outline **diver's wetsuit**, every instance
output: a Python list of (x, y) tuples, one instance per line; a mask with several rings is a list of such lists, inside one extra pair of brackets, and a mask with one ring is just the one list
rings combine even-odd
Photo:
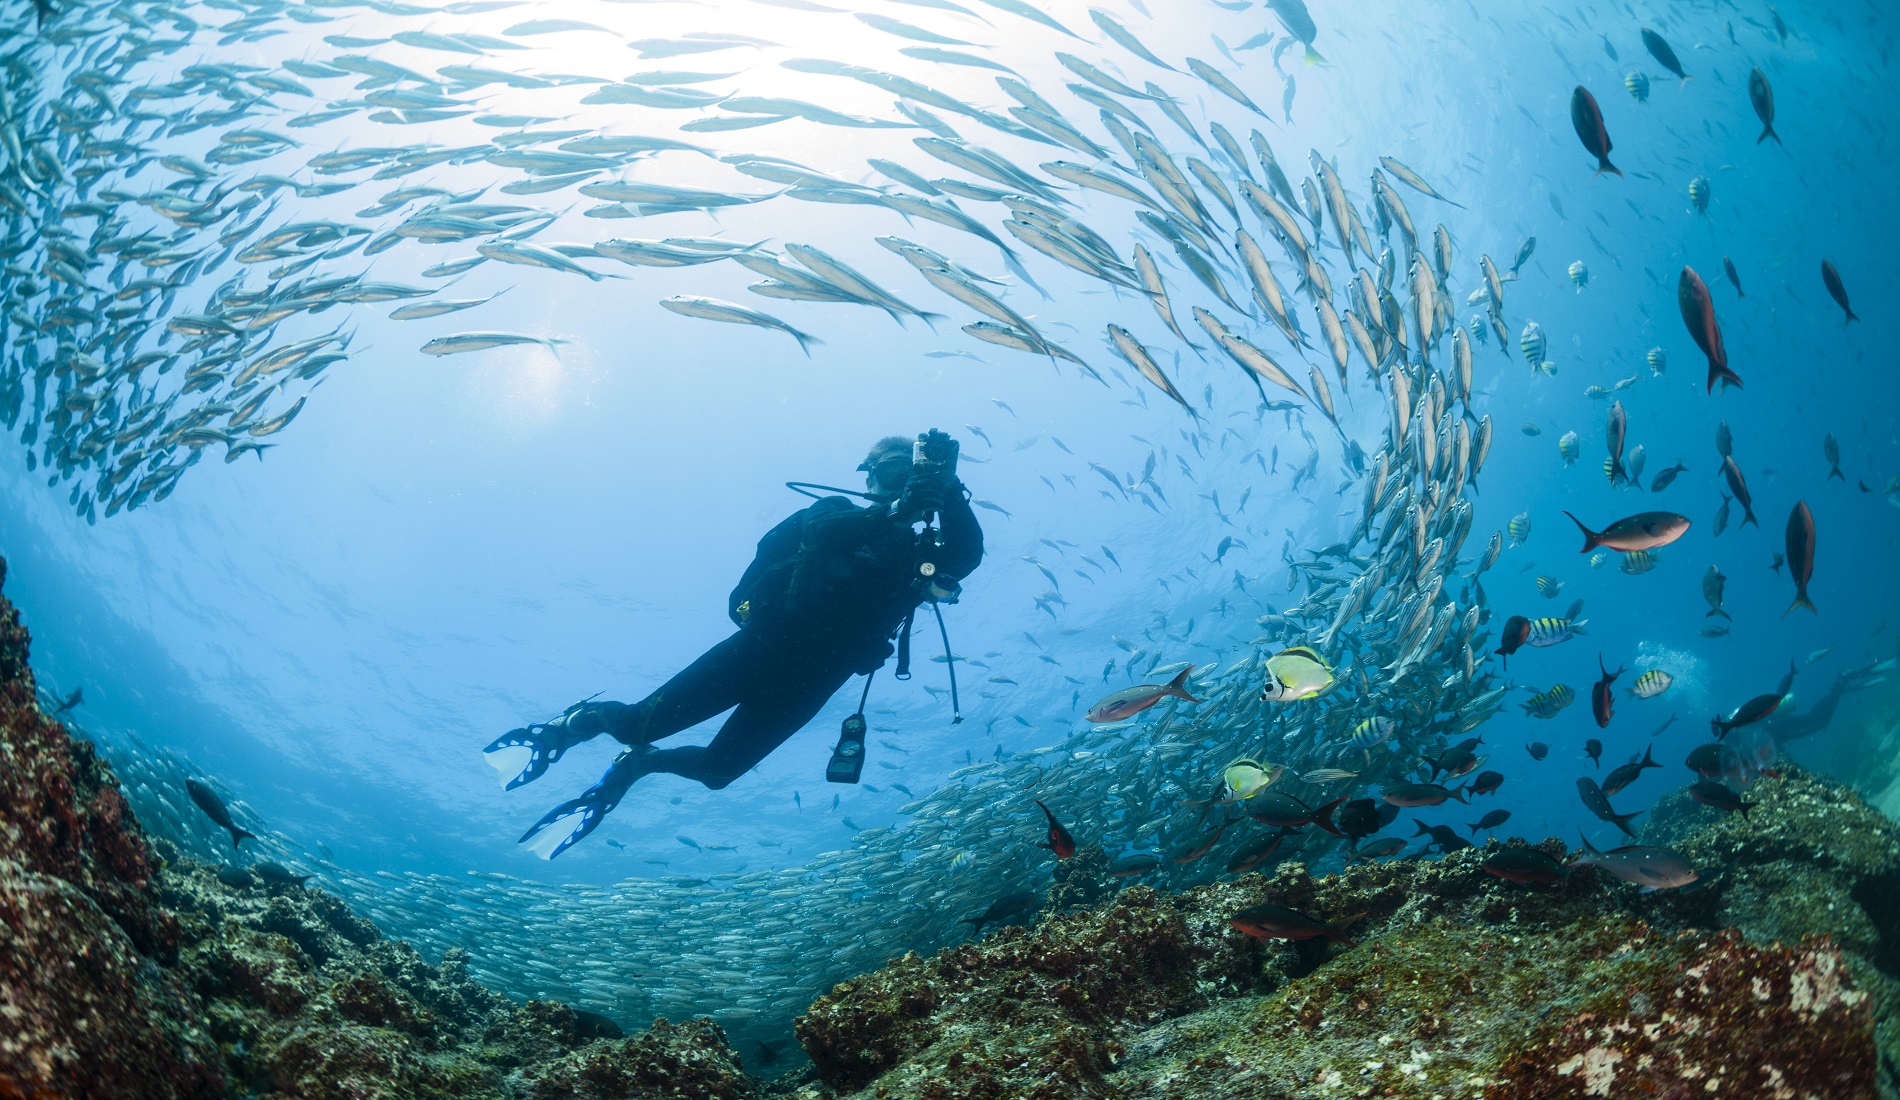
[[(913, 531), (878, 508), (859, 508), (843, 497), (827, 497), (781, 522), (759, 541), (757, 554), (729, 598), (729, 615), (741, 629), (716, 645), (640, 702), (603, 713), (609, 735), (628, 745), (651, 744), (736, 707), (709, 745), (654, 750), (642, 761), (644, 770), (673, 773), (719, 790), (745, 773), (811, 720), (852, 674), (874, 672), (894, 651), (889, 639), (920, 600), (913, 587), (917, 555)], [(982, 558), (982, 531), (960, 486), (946, 496), (939, 518), (943, 545), (930, 556), (942, 576), (960, 580), (974, 570)]]

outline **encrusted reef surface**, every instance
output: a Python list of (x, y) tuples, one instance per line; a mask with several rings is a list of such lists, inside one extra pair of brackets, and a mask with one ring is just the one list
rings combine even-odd
[[(1657, 806), (1644, 839), (1680, 849), (1703, 871), (1696, 889), (1645, 894), (1588, 868), (1559, 883), (1516, 887), (1482, 871), (1498, 843), (1435, 860), (1363, 864), (1320, 878), (1298, 863), (1173, 895), (1110, 880), (1099, 848), (1062, 862), (1042, 918), (840, 983), (796, 1022), (811, 1065), (776, 1083), (748, 1078), (717, 1024), (700, 1018), (624, 1038), (612, 1023), (551, 1001), (518, 1004), (471, 981), (460, 951), (432, 966), (321, 890), (200, 864), (143, 838), (106, 765), (36, 707), (24, 628), (0, 597), (0, 1097), (374, 1098), (944, 1100), (1323, 1098), (1813, 1097), (1834, 1100), (1894, 1094), (1900, 1028), (1900, 828), (1837, 783), (1794, 772), (1749, 787), (1750, 813), (1725, 816), (1674, 795)], [(1266, 902), (1334, 922), (1356, 943), (1256, 941), (1228, 924), (1237, 911)]]
[[(1900, 829), (1838, 783), (1792, 773), (1751, 786), (1749, 815), (1722, 816), (1676, 795), (1664, 801), (1648, 841), (1675, 845), (1704, 870), (1697, 889), (1647, 894), (1585, 868), (1561, 883), (1514, 886), (1481, 870), (1497, 843), (1437, 860), (1362, 865), (1317, 879), (1300, 863), (1170, 897), (1139, 886), (1092, 910), (1047, 916), (1033, 929), (1014, 928), (840, 984), (797, 1023), (816, 1079), (800, 1086), (801, 1096), (891, 1100), (1113, 1097), (1195, 1100), (1298, 1097), (1811, 1097), (1829, 1100), (1893, 1094), (1900, 925)], [(1228, 916), (1266, 902), (1349, 925), (1356, 947), (1315, 940), (1260, 943), (1229, 926)], [(1539, 845), (1561, 857), (1561, 841)]]
[(452, 950), (439, 967), (426, 964), (406, 943), (389, 941), (332, 895), (300, 885), (225, 872), (146, 842), (103, 761), (39, 710), (27, 661), (28, 638), (11, 603), (0, 597), (0, 1100), (256, 1097), (270, 1100), (504, 1098), (509, 1100), (754, 1098), (762, 1086), (745, 1074), (717, 1024), (703, 1018), (676, 1025), (659, 1020), (644, 1034), (624, 1039), (612, 1023), (549, 1001), (517, 1004), (467, 979), (466, 957)]

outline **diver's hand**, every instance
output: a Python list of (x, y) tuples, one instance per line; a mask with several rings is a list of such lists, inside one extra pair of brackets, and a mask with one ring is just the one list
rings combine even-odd
[(617, 805), (636, 780), (647, 772), (643, 761), (650, 751), (644, 746), (638, 746), (621, 754), (597, 783), (582, 794), (555, 807), (523, 834), (518, 843), (529, 848), (544, 859), (551, 860), (590, 834)]
[(942, 477), (913, 473), (906, 484), (905, 500), (910, 517), (938, 512), (943, 508), (946, 490)]

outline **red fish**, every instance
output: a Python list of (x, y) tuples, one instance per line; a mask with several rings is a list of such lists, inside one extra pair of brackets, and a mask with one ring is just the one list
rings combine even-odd
[(1718, 379), (1726, 385), (1742, 386), (1742, 380), (1729, 367), (1722, 336), (1708, 289), (1702, 278), (1691, 268), (1685, 265), (1679, 278), (1678, 303), (1682, 318), (1691, 336), (1708, 359), (1707, 392), (1711, 392)]
[(1612, 684), (1624, 672), (1624, 668), (1620, 666), (1616, 673), (1610, 673), (1605, 668), (1599, 656), (1600, 680), (1592, 687), (1591, 698), (1593, 715), (1599, 728), (1607, 728), (1612, 716), (1613, 702)]
[(1735, 500), (1743, 505), (1745, 513), (1742, 525), (1754, 524), (1760, 526), (1752, 512), (1752, 497), (1741, 471), (1732, 456), (1725, 456), (1721, 471)]
[(1573, 126), (1587, 151), (1599, 159), (1596, 176), (1608, 172), (1620, 177), (1624, 174), (1609, 161), (1608, 155), (1612, 148), (1612, 143), (1606, 129), (1599, 106), (1591, 93), (1580, 85), (1574, 89), (1570, 107)]
[(1356, 946), (1355, 942), (1345, 937), (1344, 928), (1365, 915), (1361, 912), (1330, 924), (1285, 907), (1269, 905), (1260, 905), (1243, 910), (1230, 919), (1230, 924), (1235, 928), (1258, 939), (1309, 939), (1323, 937), (1348, 946)]
[(1579, 552), (1587, 552), (1599, 546), (1623, 552), (1654, 549), (1670, 544), (1682, 536), (1691, 525), (1687, 517), (1675, 513), (1661, 512), (1645, 512), (1619, 520), (1600, 532), (1593, 531), (1565, 509), (1564, 514), (1573, 520), (1585, 537), (1585, 543)]
[(1036, 846), (1052, 851), (1058, 860), (1069, 858), (1076, 853), (1076, 844), (1071, 834), (1057, 820), (1051, 811), (1039, 800), (1033, 800), (1045, 813), (1049, 826), (1047, 843), (1040, 843)]
[(1796, 597), (1784, 615), (1798, 607), (1817, 612), (1807, 593), (1807, 587), (1812, 574), (1815, 543), (1815, 529), (1812, 515), (1805, 501), (1799, 501), (1791, 513), (1785, 531), (1786, 559), (1796, 587)]
[(1099, 723), (1120, 721), (1150, 708), (1170, 695), (1195, 703), (1201, 702), (1189, 694), (1185, 687), (1188, 677), (1196, 666), (1190, 665), (1165, 685), (1140, 685), (1124, 689), (1103, 698), (1085, 714), (1086, 720)]

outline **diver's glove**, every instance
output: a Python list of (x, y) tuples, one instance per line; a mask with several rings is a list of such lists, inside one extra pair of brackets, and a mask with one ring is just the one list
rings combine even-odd
[(906, 484), (904, 498), (906, 515), (914, 522), (916, 518), (941, 511), (945, 503), (946, 487), (942, 477), (913, 472)]
[(595, 704), (590, 699), (571, 705), (556, 719), (512, 730), (495, 739), (483, 751), (488, 762), (500, 772), (504, 790), (511, 790), (537, 779), (569, 749), (606, 731), (604, 710), (617, 704)]
[(543, 858), (551, 860), (590, 834), (617, 805), (636, 780), (647, 773), (646, 760), (653, 750), (643, 745), (631, 748), (621, 754), (596, 784), (581, 795), (557, 806), (526, 831), (518, 842)]

